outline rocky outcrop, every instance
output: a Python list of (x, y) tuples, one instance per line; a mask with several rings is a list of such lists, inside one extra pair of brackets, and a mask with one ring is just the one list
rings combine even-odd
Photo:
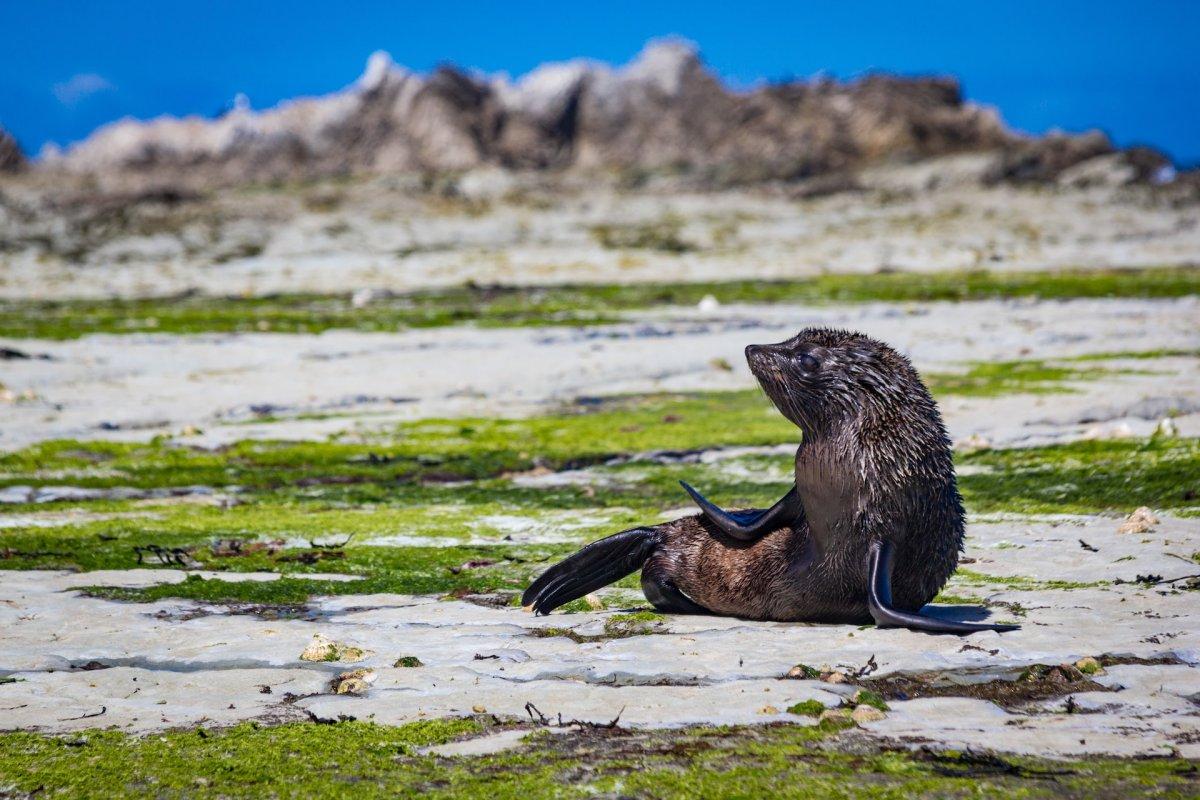
[(878, 75), (847, 83), (825, 80), (772, 84), (741, 93), (729, 89), (705, 68), (691, 44), (669, 41), (651, 44), (637, 59), (620, 69), (585, 60), (544, 66), (515, 82), (472, 75), (447, 66), (425, 77), (396, 66), (384, 53), (373, 54), (362, 77), (347, 89), (324, 97), (292, 101), (259, 113), (240, 106), (217, 119), (163, 118), (144, 122), (127, 119), (104, 127), (88, 139), (45, 160), (47, 166), (85, 174), (165, 179), (183, 183), (223, 184), (252, 180), (302, 179), (357, 172), (454, 171), (485, 165), (532, 169), (592, 168), (689, 170), (722, 183), (809, 176), (889, 158), (910, 158), (999, 147), (1014, 141), (993, 111), (964, 102), (956, 82), (945, 78), (911, 79)]
[(1072, 136), (1056, 132), (1039, 139), (1030, 139), (1012, 147), (1000, 157), (985, 177), (985, 182), (994, 183), (1005, 181), (1017, 183), (1042, 183), (1055, 180), (1065, 171), (1087, 160), (1113, 153), (1114, 148), (1108, 137), (1098, 131), (1091, 131), (1082, 135)]
[(7, 172), (14, 172), (24, 167), (26, 162), (23, 154), (16, 140), (2, 128), (0, 128), (0, 173)]
[(1139, 146), (1118, 150), (1101, 131), (1090, 131), (1079, 136), (1055, 132), (1041, 138), (1029, 138), (1004, 149), (983, 177), (984, 183), (1046, 184), (1051, 183), (1074, 188), (1097, 186), (1119, 187), (1134, 184), (1158, 185), (1175, 181), (1176, 171), (1168, 158), (1152, 148)]
[(664, 171), (710, 187), (824, 176), (811, 187), (855, 185), (854, 171), (874, 163), (989, 150), (998, 155), (982, 177), (985, 183), (1057, 183), (1070, 186), (1161, 181), (1173, 171), (1163, 155), (1144, 148), (1118, 152), (1103, 133), (1022, 137), (1007, 130), (994, 110), (965, 102), (955, 79), (872, 75), (846, 83), (823, 79), (770, 84), (746, 91), (731, 90), (705, 67), (692, 44), (672, 39), (651, 44), (632, 62), (620, 68), (585, 60), (545, 65), (516, 81), (444, 67), (424, 76), (399, 67), (383, 52), (372, 55), (362, 76), (346, 89), (327, 96), (291, 101), (258, 113), (242, 102), (218, 119), (165, 117), (149, 121), (123, 120), (101, 128), (85, 141), (40, 160), (46, 169), (90, 176), (106, 193), (186, 192), (245, 182), (296, 181), (348, 174), (464, 171), (484, 166), (541, 170), (616, 170), (629, 178)]

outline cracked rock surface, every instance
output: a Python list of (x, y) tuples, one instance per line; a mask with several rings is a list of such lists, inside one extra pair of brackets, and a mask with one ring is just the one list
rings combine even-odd
[[(866, 682), (901, 676), (960, 687), (940, 696), (888, 697), (885, 717), (860, 723), (868, 735), (894, 742), (1057, 756), (1095, 754), (1200, 756), (1197, 666), (1200, 661), (1200, 604), (1175, 578), (1197, 571), (1189, 555), (1200, 548), (1200, 520), (1166, 517), (1148, 534), (1119, 534), (1113, 517), (984, 518), (969, 525), (965, 568), (945, 590), (953, 601), (931, 605), (925, 612), (951, 618), (1017, 618), (1020, 631), (955, 637), (851, 626), (762, 623), (723, 618), (672, 616), (627, 636), (605, 637), (605, 622), (621, 611), (533, 616), (516, 607), (493, 607), (425, 596), (363, 595), (313, 600), (304, 619), (267, 619), (240, 608), (215, 606), (193, 615), (199, 604), (177, 600), (138, 604), (95, 599), (77, 592), (86, 585), (142, 586), (185, 579), (181, 571), (144, 569), (77, 574), (45, 571), (5, 572), (0, 587), (0, 727), (54, 732), (106, 726), (134, 732), (248, 720), (369, 718), (384, 724), (480, 712), (525, 718), (527, 702), (546, 715), (604, 723), (620, 714), (621, 724), (644, 727), (817, 721), (785, 710), (808, 699), (832, 708), (844, 703)], [(972, 695), (972, 686), (990, 680), (1033, 681), (1029, 667), (1069, 665), (1092, 656), (1104, 667), (1033, 698), (999, 705)], [(366, 654), (352, 664), (300, 659), (315, 634)], [(330, 679), (359, 667), (377, 676), (363, 696), (331, 694)], [(848, 674), (844, 684), (782, 677), (797, 663)], [(416, 656), (421, 666), (395, 666), (403, 656)], [(273, 573), (248, 573), (246, 580), (271, 580)], [(565, 631), (596, 640), (576, 642)]]
[[(363, 424), (363, 413), (373, 425), (432, 416), (523, 414), (584, 395), (746, 388), (755, 385), (741, 355), (746, 343), (780, 341), (806, 325), (854, 328), (892, 343), (923, 371), (958, 371), (968, 362), (1063, 358), (1090, 354), (1162, 349), (1194, 350), (1200, 340), (1196, 297), (1171, 300), (998, 301), (897, 305), (728, 307), (715, 314), (694, 309), (659, 312), (626, 324), (575, 329), (491, 329), (484, 338), (471, 326), (391, 333), (331, 331), (318, 335), (91, 336), (72, 341), (37, 343), (53, 358), (6, 364), (5, 385), (33, 399), (4, 408), (11, 422), (0, 428), (0, 447), (13, 448), (49, 438), (146, 439), (194, 426), (205, 433), (183, 437), (185, 443), (216, 446), (244, 438), (319, 438)], [(1126, 359), (1104, 364), (1124, 369), (1080, 384), (1072, 394), (945, 398), (941, 405), (953, 438), (982, 437), (996, 445), (1030, 444), (1089, 436), (1149, 435), (1162, 413), (1179, 412), (1175, 423), (1186, 436), (1200, 430), (1200, 411), (1190, 399), (1200, 396), (1200, 373), (1194, 356), (1162, 360), (1169, 371)], [(258, 423), (254, 409), (278, 409), (279, 422)], [(713, 369), (713, 360), (723, 360), (732, 370)]]

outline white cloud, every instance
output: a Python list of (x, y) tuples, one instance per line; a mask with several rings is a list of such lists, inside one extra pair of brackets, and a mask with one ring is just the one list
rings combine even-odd
[(103, 76), (93, 73), (81, 73), (73, 76), (66, 81), (54, 84), (53, 93), (60, 103), (67, 106), (72, 106), (92, 95), (106, 91), (114, 90), (115, 86)]

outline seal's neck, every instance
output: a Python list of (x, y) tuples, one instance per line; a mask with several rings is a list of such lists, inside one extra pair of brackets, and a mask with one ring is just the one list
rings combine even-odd
[(852, 528), (859, 513), (863, 493), (862, 478), (858, 463), (852, 453), (855, 448), (839, 447), (838, 441), (816, 437), (811, 439), (807, 437), (797, 450), (795, 475), (797, 491), (801, 499), (810, 534), (820, 557), (824, 557), (841, 542), (854, 540)]

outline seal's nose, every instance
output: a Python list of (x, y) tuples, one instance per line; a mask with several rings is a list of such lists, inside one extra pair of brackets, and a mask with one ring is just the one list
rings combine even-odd
[(754, 344), (746, 346), (744, 353), (747, 361), (752, 362), (757, 361), (761, 363), (765, 363), (778, 353), (778, 346), (767, 344)]
[(746, 361), (752, 373), (760, 377), (767, 372), (776, 371), (779, 367), (778, 351), (777, 346), (768, 344), (755, 344), (745, 347), (745, 353)]

